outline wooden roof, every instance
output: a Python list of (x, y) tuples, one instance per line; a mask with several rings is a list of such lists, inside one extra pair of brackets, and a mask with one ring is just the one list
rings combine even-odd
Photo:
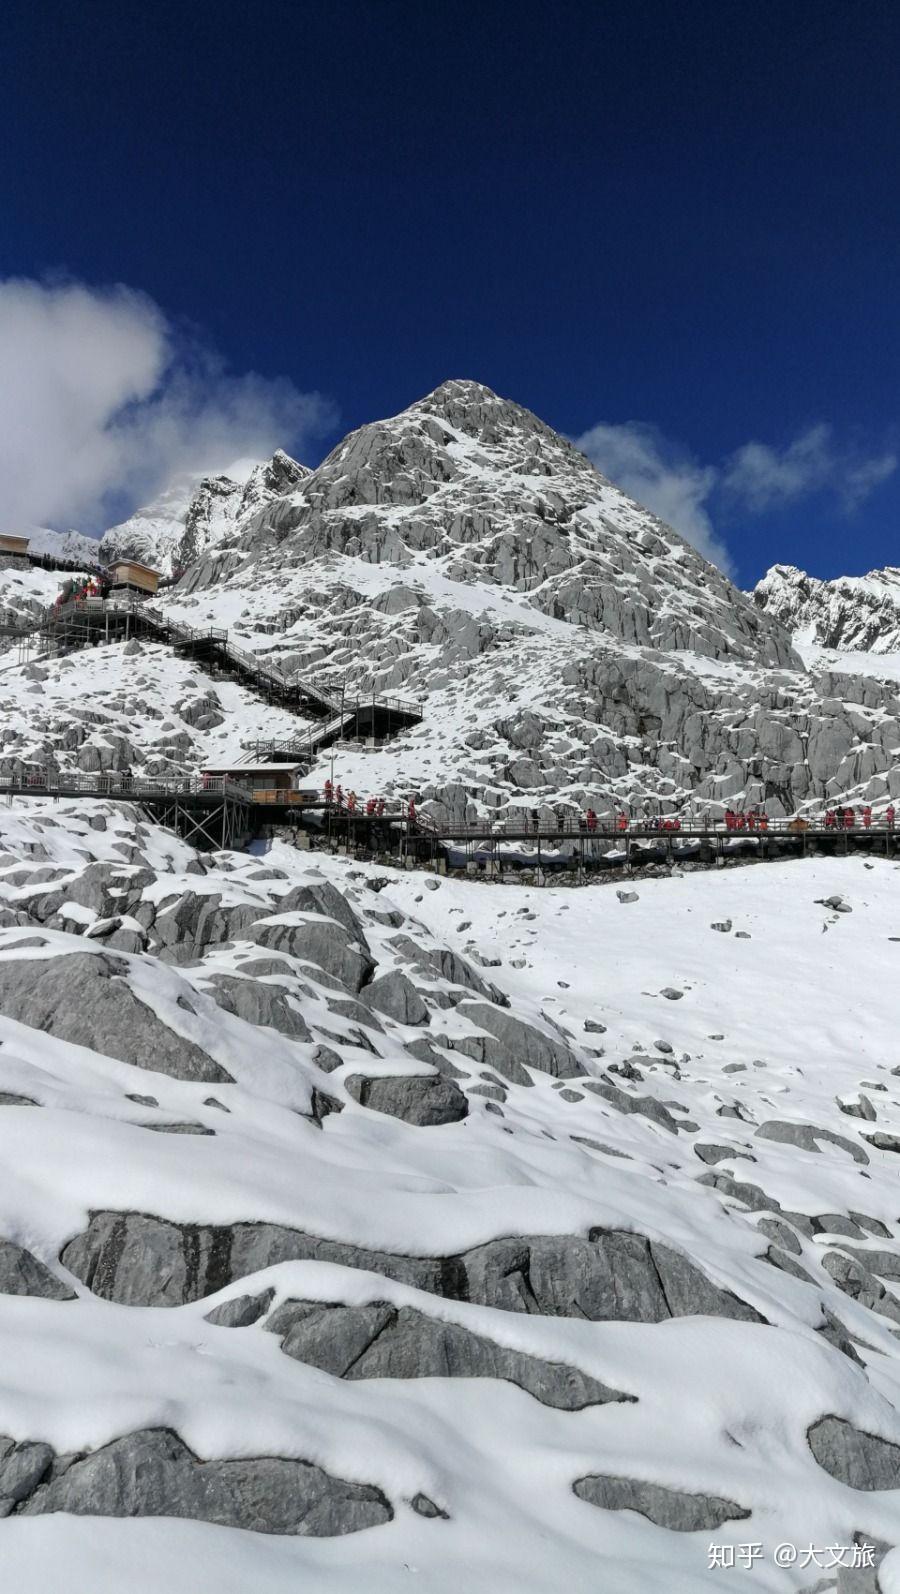
[(256, 776), (254, 775), (279, 773), (289, 775), (305, 770), (306, 766), (302, 764), (271, 763), (246, 764), (237, 762), (212, 765), (204, 765), (202, 773), (212, 775)]
[(112, 571), (124, 568), (131, 568), (156, 577), (161, 577), (161, 572), (152, 567), (146, 565), (135, 559), (129, 558), (121, 558), (111, 561), (107, 568)]

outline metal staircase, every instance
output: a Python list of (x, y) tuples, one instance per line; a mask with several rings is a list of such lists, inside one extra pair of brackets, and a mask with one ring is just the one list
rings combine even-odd
[(233, 644), (226, 629), (199, 629), (171, 619), (145, 601), (131, 598), (109, 599), (95, 597), (54, 605), (34, 624), (18, 624), (8, 633), (20, 638), (35, 636), (43, 656), (62, 654), (100, 643), (140, 637), (165, 643), (180, 657), (192, 659), (211, 671), (228, 675), (268, 702), (278, 704), (304, 718), (322, 722), (315, 729), (288, 740), (257, 743), (257, 758), (270, 762), (312, 763), (322, 749), (345, 737), (381, 740), (422, 721), (422, 707), (394, 696), (349, 697), (330, 682), (299, 674), (288, 677), (276, 666)]

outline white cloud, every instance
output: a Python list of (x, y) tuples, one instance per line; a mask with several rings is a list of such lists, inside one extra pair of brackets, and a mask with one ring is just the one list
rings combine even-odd
[(230, 374), (215, 352), (179, 333), (153, 300), (124, 286), (100, 289), (73, 282), (51, 283), (11, 278), (0, 282), (0, 529), (46, 524), (102, 529), (111, 503), (119, 514), (148, 499), (179, 472), (210, 473), (224, 470), (235, 459), (268, 457), (278, 445), (297, 452), (334, 423), (333, 407), (318, 394), (299, 392), (289, 380)]
[(731, 567), (728, 552), (715, 530), (706, 505), (719, 477), (715, 467), (701, 465), (665, 439), (657, 429), (644, 423), (632, 422), (618, 425), (598, 424), (573, 441), (611, 481), (673, 527), (705, 557), (726, 571)]
[(870, 493), (897, 469), (898, 457), (892, 450), (868, 457), (855, 446), (843, 447), (836, 442), (832, 428), (823, 422), (807, 429), (785, 448), (779, 449), (753, 441), (737, 450), (725, 465), (722, 481), (725, 491), (753, 513), (760, 513), (819, 492), (832, 492), (847, 511), (859, 506)]
[(731, 523), (737, 511), (757, 516), (817, 494), (830, 494), (847, 514), (858, 508), (866, 497), (897, 470), (900, 459), (892, 449), (869, 454), (857, 443), (839, 445), (831, 426), (823, 422), (810, 427), (782, 449), (754, 441), (743, 445), (719, 465), (703, 465), (647, 423), (633, 422), (622, 424), (598, 424), (573, 441), (618, 486), (663, 519), (712, 562), (728, 573), (732, 562), (713, 520), (716, 505)]

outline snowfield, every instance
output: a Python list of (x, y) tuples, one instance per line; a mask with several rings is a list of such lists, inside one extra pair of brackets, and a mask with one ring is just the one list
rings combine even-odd
[[(900, 958), (897, 865), (851, 859), (763, 865), (638, 883), (636, 902), (603, 885), (578, 890), (489, 886), (299, 853), (284, 845), (205, 858), (112, 805), (19, 800), (0, 815), (0, 1397), (0, 1429), (25, 1457), (0, 1538), (9, 1587), (50, 1587), (64, 1561), (67, 1594), (148, 1591), (423, 1590), (689, 1590), (722, 1586), (708, 1546), (763, 1544), (764, 1558), (727, 1574), (730, 1587), (789, 1591), (813, 1585), (771, 1560), (779, 1542), (889, 1545), (900, 1539), (897, 1163), (900, 1135), (894, 960)], [(252, 1469), (296, 1464), (330, 1480), (327, 1515), (285, 1522), (279, 1478), (253, 1496)], [(223, 1507), (212, 1482), (197, 1505), (190, 1480), (199, 1466), (247, 1468)], [(360, 1524), (338, 1490), (360, 1489), (377, 1520)], [(128, 1446), (149, 1450), (149, 1506)]]

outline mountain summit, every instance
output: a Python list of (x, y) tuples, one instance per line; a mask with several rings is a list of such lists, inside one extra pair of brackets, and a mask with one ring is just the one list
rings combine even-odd
[(668, 526), (616, 488), (569, 442), (524, 408), (472, 381), (448, 381), (395, 417), (366, 425), (346, 437), (288, 500), (266, 507), (241, 539), (251, 555), (277, 543), (281, 565), (303, 564), (326, 548), (379, 564), (407, 565), (425, 557), (451, 581), (490, 583), (524, 595), (530, 608), (635, 645), (774, 666), (796, 664), (787, 633)]
[[(715, 816), (728, 803), (765, 802), (772, 817), (820, 807), (837, 796), (878, 804), (899, 797), (900, 700), (892, 683), (832, 656), (807, 668), (791, 637), (797, 626), (796, 583), (777, 578), (784, 603), (742, 593), (677, 533), (603, 477), (578, 450), (530, 411), (475, 382), (453, 379), (401, 412), (352, 431), (313, 472), (278, 453), (243, 483), (207, 478), (176, 503), (134, 516), (129, 529), (164, 521), (171, 563), (188, 562), (183, 576), (158, 599), (164, 613), (200, 629), (227, 630), (234, 645), (281, 670), (324, 676), (342, 700), (398, 694), (422, 700), (423, 719), (381, 749), (342, 748), (339, 761), (348, 788), (417, 797), (439, 823), (536, 811), (678, 813), (695, 806)], [(70, 712), (49, 716), (21, 693), (6, 723), (0, 768), (18, 769), (31, 750), (82, 769), (144, 767), (153, 773), (192, 773), (209, 753), (242, 753), (260, 737), (289, 738), (298, 727), (256, 707), (227, 715), (213, 682), (180, 686), (185, 713), (168, 720), (169, 687), (159, 696), (145, 671), (141, 697), (108, 700), (93, 680), (90, 727), (74, 733)], [(32, 612), (40, 598), (11, 583), (1, 596), (13, 613)], [(126, 536), (127, 526), (107, 535), (104, 546), (162, 562)], [(313, 766), (308, 780), (321, 786), (327, 770)]]

